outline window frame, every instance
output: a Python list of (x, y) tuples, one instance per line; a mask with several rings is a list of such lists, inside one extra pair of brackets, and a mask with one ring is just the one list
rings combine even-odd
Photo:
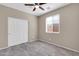
[[(45, 22), (45, 32), (48, 33), (54, 33), (59, 34), (60, 32), (60, 15), (61, 14), (57, 14), (50, 16), (46, 17)], [(59, 31), (57, 32), (51, 32), (47, 31), (47, 22), (46, 22), (48, 17), (52, 17), (56, 16), (57, 15), (59, 16), (59, 30), (58, 28)]]

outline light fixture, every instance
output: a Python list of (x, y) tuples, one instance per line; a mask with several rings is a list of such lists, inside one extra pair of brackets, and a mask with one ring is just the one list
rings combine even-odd
[(39, 8), (39, 5), (35, 5), (35, 8)]

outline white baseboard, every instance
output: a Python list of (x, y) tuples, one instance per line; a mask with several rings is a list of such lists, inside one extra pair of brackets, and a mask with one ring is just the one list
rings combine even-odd
[[(41, 39), (38, 40), (45, 42), (46, 42), (50, 44), (52, 44), (59, 47), (69, 50), (76, 52), (78, 52), (79, 54), (79, 51), (74, 49), (69, 48), (58, 44), (49, 42), (45, 40)], [(3, 47), (5, 48), (0, 48), (0, 50), (5, 49), (10, 47)]]
[(63, 48), (69, 50), (76, 52), (78, 52), (79, 54), (79, 51), (74, 49), (63, 46), (58, 44), (49, 42), (43, 39), (38, 39), (41, 41), (48, 42), (46, 43), (52, 44), (61, 48)]
[(10, 47), (3, 47), (5, 48), (0, 48), (0, 50), (6, 49)]
[[(6, 49), (13, 46), (8, 46), (6, 47), (0, 48), (0, 50)], [(30, 41), (29, 41), (27, 42), (23, 42), (25, 43), (29, 43)], [(33, 41), (31, 41), (31, 42), (37, 41), (35, 40)], [(22, 42), (21, 44), (23, 44)], [(19, 43), (18, 45), (20, 45)], [(16, 46), (15, 44), (14, 46)]]

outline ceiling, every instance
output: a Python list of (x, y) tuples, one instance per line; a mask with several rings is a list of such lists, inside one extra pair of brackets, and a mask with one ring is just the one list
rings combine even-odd
[(42, 10), (38, 8), (39, 9), (35, 9), (37, 10), (33, 12), (32, 9), (33, 11), (33, 7), (31, 6), (24, 6), (24, 3), (2, 3), (0, 4), (8, 7), (16, 9), (20, 11), (21, 11), (34, 15), (39, 16), (49, 12), (54, 10), (65, 6), (69, 4), (70, 3), (48, 3), (41, 6), (46, 10), (44, 11)]

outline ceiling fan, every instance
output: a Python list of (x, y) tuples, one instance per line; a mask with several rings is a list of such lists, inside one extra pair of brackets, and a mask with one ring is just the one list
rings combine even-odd
[(34, 6), (33, 11), (34, 11), (38, 8), (40, 8), (42, 10), (46, 10), (42, 7), (40, 6), (45, 4), (47, 3), (34, 3), (32, 4), (23, 4), (26, 6)]

